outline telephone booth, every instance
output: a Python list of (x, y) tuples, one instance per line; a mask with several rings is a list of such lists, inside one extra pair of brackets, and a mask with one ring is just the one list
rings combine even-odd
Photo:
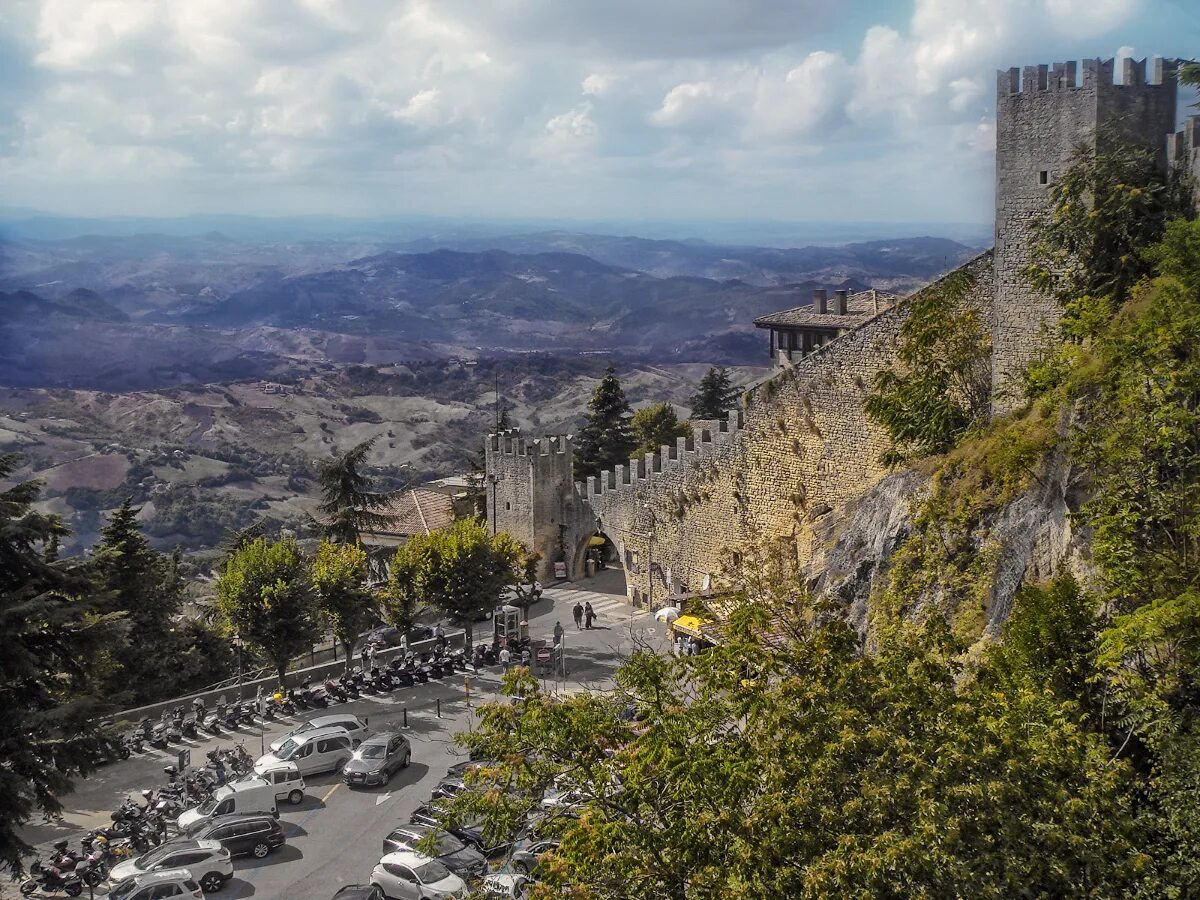
[(522, 612), (517, 606), (507, 605), (497, 606), (493, 614), (494, 636), (494, 643), (498, 646), (515, 645), (528, 639), (528, 626), (522, 617)]

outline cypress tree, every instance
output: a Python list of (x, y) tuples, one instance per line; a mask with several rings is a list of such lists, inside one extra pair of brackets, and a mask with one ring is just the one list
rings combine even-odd
[(697, 391), (691, 398), (691, 419), (725, 419), (728, 415), (728, 411), (736, 405), (738, 389), (732, 386), (728, 371), (724, 368), (711, 367), (699, 383)]
[(613, 365), (609, 364), (588, 405), (588, 413), (576, 444), (575, 477), (581, 480), (628, 461), (630, 455), (636, 448), (630, 425), (632, 413)]

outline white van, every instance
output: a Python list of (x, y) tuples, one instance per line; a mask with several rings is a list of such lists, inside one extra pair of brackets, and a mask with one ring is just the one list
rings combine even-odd
[(353, 715), (342, 713), (316, 717), (304, 722), (283, 736), (269, 743), (270, 751), (275, 752), (290, 738), (318, 729), (336, 727), (343, 727), (349, 734), (355, 748), (370, 734), (366, 723)]
[(294, 805), (300, 804), (304, 799), (306, 787), (304, 780), (296, 764), (292, 762), (286, 762), (265, 770), (260, 774), (250, 773), (242, 776), (239, 781), (260, 778), (275, 786), (275, 797), (277, 801), (286, 800)]
[(178, 828), (182, 832), (199, 822), (230, 813), (270, 813), (278, 817), (278, 812), (275, 788), (264, 778), (246, 778), (217, 787), (211, 798), (195, 808), (182, 812), (178, 820)]
[(256, 776), (275, 768), (281, 763), (294, 762), (300, 774), (304, 776), (340, 770), (353, 754), (352, 739), (346, 729), (341, 727), (331, 727), (311, 730), (286, 739), (275, 752), (264, 755), (255, 763), (254, 770)]

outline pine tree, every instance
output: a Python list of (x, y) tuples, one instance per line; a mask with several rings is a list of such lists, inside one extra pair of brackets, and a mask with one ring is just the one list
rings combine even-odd
[(231, 653), (221, 644), (212, 628), (198, 622), (178, 622), (186, 585), (181, 570), (182, 558), (178, 550), (170, 557), (151, 549), (136, 518), (140, 511), (128, 499), (111, 516), (93, 553), (92, 572), (102, 597), (101, 607), (104, 611), (123, 615), (130, 630), (130, 643), (111, 652), (119, 667), (109, 679), (105, 689), (110, 698), (136, 703), (150, 702), (214, 682), (229, 673)]
[(380, 492), (372, 490), (371, 481), (361, 471), (376, 439), (372, 438), (321, 464), (318, 477), (322, 493), (322, 501), (318, 508), (325, 519), (319, 524), (324, 537), (335, 542), (353, 544), (361, 542), (361, 532), (384, 528), (391, 523), (393, 517), (382, 512), (390, 503), (396, 492)]
[[(46, 557), (57, 539), (69, 533), (58, 518), (33, 509), (40, 495), (40, 483), (22, 482), (0, 490), (0, 648), (0, 822), (0, 864), (16, 875), (21, 869), (22, 857), (32, 850), (17, 832), (38, 811), (50, 816), (62, 811), (60, 798), (72, 790), (71, 778), (91, 770), (91, 752), (99, 740), (97, 723), (107, 709), (98, 701), (98, 678), (107, 664), (105, 652), (122, 644), (124, 629), (117, 615), (101, 613), (97, 605), (98, 592), (77, 560), (57, 560)], [(0, 484), (4, 484), (20, 465), (16, 455), (0, 455)]]
[(589, 402), (587, 418), (576, 443), (575, 477), (581, 480), (628, 461), (636, 446), (631, 431), (631, 409), (611, 363)]
[(696, 393), (691, 397), (692, 419), (727, 419), (729, 410), (736, 405), (738, 389), (732, 385), (728, 371), (724, 368), (711, 367), (701, 380)]

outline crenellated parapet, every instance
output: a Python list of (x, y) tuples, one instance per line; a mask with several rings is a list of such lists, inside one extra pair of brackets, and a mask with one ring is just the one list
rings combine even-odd
[(1176, 60), (1119, 60), (1084, 59), (1080, 63), (1066, 62), (1001, 70), (997, 76), (996, 141), (996, 206), (995, 239), (996, 299), (992, 331), (994, 408), (998, 413), (1020, 405), (1019, 387), (1023, 370), (1052, 337), (1061, 312), (1054, 299), (1034, 291), (1026, 273), (1033, 259), (1035, 222), (1048, 210), (1053, 187), (1071, 164), (1079, 147), (1101, 152), (1115, 146), (1133, 146), (1147, 150), (1165, 171), (1167, 164), (1167, 135), (1175, 131), (1178, 66)]
[(679, 436), (674, 444), (664, 444), (658, 450), (630, 458), (629, 462), (575, 484), (576, 493), (588, 501), (605, 493), (632, 487), (643, 487), (657, 479), (677, 471), (682, 467), (713, 457), (717, 451), (734, 441), (744, 422), (742, 410), (732, 410), (728, 419), (704, 420), (692, 420), (692, 436)]

